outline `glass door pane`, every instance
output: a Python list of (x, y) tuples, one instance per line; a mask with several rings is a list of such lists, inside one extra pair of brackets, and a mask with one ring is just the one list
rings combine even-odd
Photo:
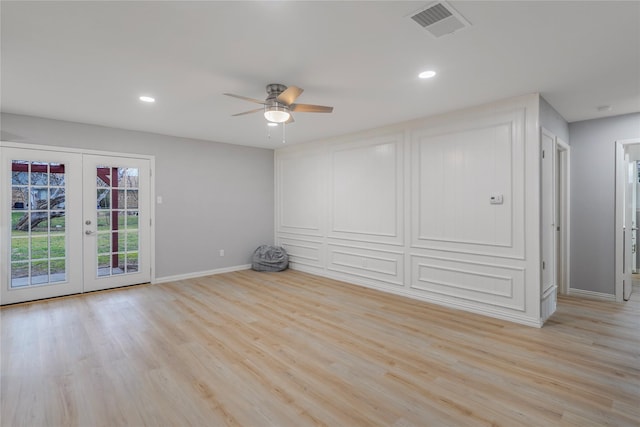
[(26, 144), (0, 142), (0, 246), (0, 305), (149, 282), (151, 278), (151, 185), (150, 172), (152, 160), (117, 156), (92, 155), (30, 147)]
[(84, 219), (85, 290), (88, 291), (149, 282), (151, 277), (150, 244), (150, 195), (149, 160), (132, 158), (84, 155), (85, 171)]
[(95, 257), (96, 257), (96, 276), (100, 277), (134, 273), (138, 272), (138, 255), (139, 241), (138, 218), (139, 168), (113, 167), (99, 164), (96, 168), (96, 195), (97, 241)]
[[(3, 304), (82, 292), (81, 214), (82, 210), (81, 180), (82, 174), (82, 156), (77, 154), (17, 148), (1, 147), (0, 158), (2, 173), (0, 177), (2, 200), (0, 205), (4, 214), (2, 227), (8, 231), (2, 235), (1, 245), (2, 261), (0, 269), (0, 302)], [(74, 235), (70, 230), (77, 230)]]
[(11, 288), (40, 285), (66, 281), (66, 247), (65, 204), (66, 200), (65, 165), (60, 163), (13, 160), (11, 164), (11, 262), (10, 266)]

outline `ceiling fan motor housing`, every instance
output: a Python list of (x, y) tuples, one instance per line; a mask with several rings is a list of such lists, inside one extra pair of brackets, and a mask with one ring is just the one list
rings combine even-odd
[(267, 99), (271, 98), (275, 98), (287, 89), (287, 86), (280, 84), (272, 84), (274, 83), (266, 85), (266, 90), (268, 94), (269, 95)]
[(287, 89), (287, 86), (280, 84), (268, 84), (266, 88), (268, 95), (265, 101), (265, 107), (286, 107), (288, 111), (287, 105), (277, 100), (278, 96)]
[(271, 122), (280, 123), (288, 120), (290, 116), (290, 110), (289, 106), (277, 100), (278, 96), (287, 89), (287, 86), (280, 84), (268, 84), (266, 88), (268, 95), (265, 101), (265, 118)]

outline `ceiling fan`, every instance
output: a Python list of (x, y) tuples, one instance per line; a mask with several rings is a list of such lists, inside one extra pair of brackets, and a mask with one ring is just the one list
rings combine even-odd
[(266, 86), (266, 90), (268, 95), (265, 101), (228, 93), (223, 93), (225, 95), (241, 99), (263, 105), (264, 107), (232, 115), (237, 116), (263, 111), (267, 121), (275, 123), (283, 123), (288, 124), (294, 122), (291, 112), (332, 113), (333, 107), (308, 104), (293, 103), (304, 90), (298, 87), (272, 83)]

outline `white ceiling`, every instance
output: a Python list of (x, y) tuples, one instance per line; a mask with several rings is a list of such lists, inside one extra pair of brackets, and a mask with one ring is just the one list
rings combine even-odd
[[(640, 111), (640, 1), (585, 1), (492, 1), (450, 2), (473, 26), (460, 32), (436, 40), (407, 16), (431, 3), (427, 1), (242, 2), (56, 2), (1, 1), (1, 111), (244, 145), (275, 148), (282, 144), (281, 128), (274, 129), (270, 140), (261, 113), (235, 117), (230, 115), (252, 109), (258, 105), (221, 95), (224, 91), (264, 100), (266, 84), (275, 82), (305, 88), (297, 102), (335, 106), (332, 114), (295, 113), (296, 122), (286, 127), (287, 144), (326, 138), (436, 114), (522, 94), (540, 92), (568, 122)], [(416, 74), (430, 68), (439, 73), (431, 80), (419, 80)], [(136, 99), (142, 94), (153, 94), (158, 102), (145, 105)], [(596, 107), (611, 104), (611, 112), (599, 112)]]

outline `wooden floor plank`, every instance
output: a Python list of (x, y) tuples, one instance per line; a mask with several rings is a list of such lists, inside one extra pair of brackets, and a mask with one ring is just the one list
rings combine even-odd
[(560, 296), (558, 310), (541, 330), (442, 307), (298, 272), (264, 273), (243, 271), (156, 285), (147, 285), (4, 307), (1, 311), (1, 335), (0, 426), (140, 426), (145, 425), (278, 426), (554, 426), (640, 426), (640, 292), (633, 293), (632, 300), (623, 304)]

